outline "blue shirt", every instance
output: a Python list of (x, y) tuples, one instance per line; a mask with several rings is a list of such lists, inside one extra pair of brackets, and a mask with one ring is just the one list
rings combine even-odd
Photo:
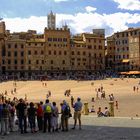
[(73, 106), (75, 111), (81, 111), (82, 109), (82, 103), (79, 101), (78, 101), (73, 105), (75, 106)]

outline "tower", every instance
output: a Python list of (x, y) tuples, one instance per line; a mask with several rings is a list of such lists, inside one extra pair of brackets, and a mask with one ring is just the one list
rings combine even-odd
[(55, 14), (51, 11), (49, 15), (48, 13), (47, 19), (48, 17), (48, 28), (50, 28), (55, 29), (56, 27), (56, 18)]
[(5, 28), (5, 22), (1, 20), (3, 20), (4, 19), (0, 18), (0, 33), (5, 33), (6, 28), (5, 30), (6, 26)]

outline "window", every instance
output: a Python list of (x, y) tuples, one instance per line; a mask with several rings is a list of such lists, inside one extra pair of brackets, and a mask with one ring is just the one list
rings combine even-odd
[(17, 48), (17, 44), (15, 44), (15, 48)]
[(44, 53), (42, 49), (41, 54), (42, 56)]
[(11, 64), (11, 60), (8, 60), (8, 64)]
[(96, 39), (94, 39), (94, 43), (96, 43)]
[(5, 60), (2, 60), (2, 64), (5, 64)]
[(63, 59), (62, 64), (65, 64), (65, 60), (64, 61)]
[(51, 60), (50, 63), (53, 64), (53, 60)]
[(78, 50), (77, 55), (80, 55), (80, 52)]
[(14, 60), (14, 64), (17, 64), (17, 60)]
[(52, 40), (52, 38), (48, 38), (48, 41), (51, 42)]
[(21, 55), (22, 56), (24, 56), (24, 52), (22, 50)]
[(21, 64), (24, 64), (24, 60), (21, 60)]
[(31, 51), (29, 49), (28, 54), (29, 55), (31, 55)]
[(8, 51), (8, 57), (12, 56), (11, 55), (11, 52)]
[(34, 53), (36, 56), (38, 54), (36, 50)]
[(56, 55), (56, 51), (54, 51), (54, 55)]
[(83, 55), (86, 55), (86, 52), (83, 52)]
[(51, 55), (51, 51), (49, 51), (49, 55)]
[(90, 45), (88, 45), (88, 49), (92, 49), (92, 46)]
[(51, 45), (52, 44), (49, 44), (49, 48)]
[(42, 60), (42, 64), (44, 64), (44, 60)]
[(24, 47), (24, 45), (22, 43), (21, 46), (22, 50)]
[(57, 42), (57, 38), (53, 38), (54, 43), (56, 40)]
[(61, 55), (61, 51), (59, 51), (59, 55)]
[(74, 55), (74, 51), (72, 51), (71, 54)]
[(35, 46), (37, 46), (37, 43), (35, 43)]
[(36, 64), (39, 64), (39, 60), (36, 60)]
[(17, 52), (14, 52), (14, 56), (16, 57), (17, 56)]
[(96, 49), (96, 45), (94, 45), (94, 49)]
[(99, 57), (102, 57), (102, 54), (99, 54)]
[(14, 70), (17, 70), (17, 66), (13, 67), (16, 69)]
[(31, 60), (28, 60), (28, 64), (31, 64)]
[(67, 53), (68, 52), (64, 51), (64, 55), (67, 55)]
[(24, 69), (24, 66), (21, 66), (21, 69)]

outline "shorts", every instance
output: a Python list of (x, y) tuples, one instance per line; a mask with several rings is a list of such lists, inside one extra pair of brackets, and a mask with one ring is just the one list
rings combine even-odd
[(81, 119), (81, 111), (75, 111), (74, 114), (74, 120)]

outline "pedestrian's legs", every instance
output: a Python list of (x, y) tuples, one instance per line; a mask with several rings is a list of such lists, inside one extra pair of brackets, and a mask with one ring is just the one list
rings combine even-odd
[(46, 112), (44, 115), (44, 132), (46, 132), (46, 122), (47, 124)]
[(19, 118), (19, 125), (21, 132), (22, 134), (23, 132), (23, 126), (22, 122), (23, 118), (22, 116), (19, 116), (18, 120)]
[(47, 116), (48, 120), (48, 132), (51, 132), (51, 114), (48, 114), (48, 118)]
[(27, 119), (25, 115), (24, 117), (24, 131), (26, 134), (27, 130)]
[(9, 134), (9, 118), (7, 118), (3, 121), (5, 121), (5, 133), (8, 134)]
[(66, 131), (68, 131), (68, 117), (65, 118), (65, 123)]

